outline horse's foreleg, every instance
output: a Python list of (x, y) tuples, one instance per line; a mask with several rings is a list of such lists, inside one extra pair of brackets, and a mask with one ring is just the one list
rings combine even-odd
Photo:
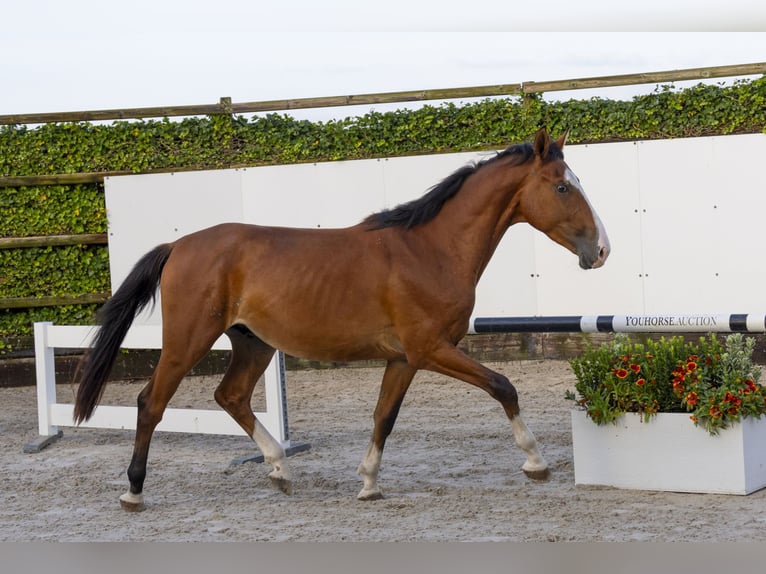
[(549, 478), (548, 466), (538, 449), (535, 437), (525, 424), (520, 414), (517, 391), (506, 377), (485, 367), (469, 357), (452, 345), (445, 344), (428, 357), (425, 362), (425, 368), (462, 380), (483, 389), (501, 404), (510, 420), (516, 445), (524, 451), (528, 458), (521, 468), (528, 477), (537, 480), (545, 480)]
[(550, 473), (547, 463), (539, 452), (534, 434), (528, 428), (520, 415), (518, 414), (512, 417), (509, 416), (516, 445), (526, 453), (527, 459), (521, 467), (527, 477), (536, 480), (548, 480), (550, 477)]
[(382, 493), (377, 483), (377, 479), (383, 450), (385, 442), (393, 427), (404, 397), (417, 370), (403, 361), (389, 361), (385, 371), (376, 408), (374, 414), (374, 427), (371, 441), (367, 449), (364, 457), (357, 471), (363, 478), (364, 484), (357, 498), (361, 500), (373, 500), (382, 498)]
[(254, 416), (251, 405), (251, 397), (256, 383), (268, 366), (275, 352), (273, 348), (267, 345), (250, 332), (243, 328), (235, 327), (226, 332), (232, 343), (232, 354), (230, 364), (223, 379), (215, 392), (215, 398), (218, 403), (245, 431), (252, 438), (263, 455), (265, 461), (273, 467), (269, 477), (275, 486), (288, 495), (292, 493), (292, 478), (283, 447)]

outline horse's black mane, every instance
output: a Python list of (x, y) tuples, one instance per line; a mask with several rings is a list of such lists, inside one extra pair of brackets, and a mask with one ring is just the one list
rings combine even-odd
[[(439, 213), (446, 202), (457, 194), (468, 177), (483, 167), (500, 159), (510, 156), (516, 156), (511, 165), (521, 165), (530, 160), (534, 154), (533, 147), (530, 143), (523, 143), (512, 146), (490, 157), (479, 162), (472, 162), (460, 168), (430, 189), (426, 194), (415, 200), (400, 205), (394, 208), (372, 214), (363, 221), (369, 225), (369, 230), (375, 230), (390, 227), (400, 226), (409, 229), (427, 222), (431, 220)], [(547, 159), (563, 159), (563, 152), (551, 141)]]

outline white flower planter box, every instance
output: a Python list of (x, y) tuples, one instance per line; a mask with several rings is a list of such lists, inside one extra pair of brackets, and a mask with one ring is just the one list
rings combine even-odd
[(620, 418), (616, 424), (598, 425), (588, 418), (584, 410), (573, 410), (571, 414), (575, 481), (576, 485), (599, 485), (630, 489), (747, 495), (766, 486), (766, 418), (747, 418), (714, 436), (691, 422), (686, 413), (660, 413), (644, 423), (640, 414), (628, 413)]

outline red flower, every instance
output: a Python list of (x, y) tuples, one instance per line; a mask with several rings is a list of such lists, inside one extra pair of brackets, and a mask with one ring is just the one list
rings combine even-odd
[(641, 378), (636, 381), (636, 385), (641, 386), (643, 386), (646, 382), (644, 378)]
[(696, 362), (690, 361), (689, 363), (688, 361), (686, 367), (688, 372), (692, 372), (696, 370), (698, 366)]
[(614, 369), (613, 372), (619, 379), (623, 379), (627, 377), (629, 373), (626, 369), (619, 368), (621, 369)]
[(739, 412), (739, 408), (736, 406), (732, 406), (728, 408), (727, 412), (731, 415), (735, 415)]
[(730, 392), (727, 392), (724, 398), (724, 402), (730, 403), (736, 405), (740, 405), (741, 403), (741, 399), (735, 395)]
[(710, 416), (717, 419), (717, 418), (721, 418), (722, 414), (719, 407), (717, 405), (713, 405), (710, 409), (710, 413), (709, 411)]
[(685, 398), (686, 403), (691, 406), (696, 406), (698, 402), (698, 397), (697, 393), (692, 391), (692, 392), (688, 393)]
[(629, 367), (630, 370), (637, 374), (640, 373), (641, 369), (641, 366), (637, 364), (630, 364)]

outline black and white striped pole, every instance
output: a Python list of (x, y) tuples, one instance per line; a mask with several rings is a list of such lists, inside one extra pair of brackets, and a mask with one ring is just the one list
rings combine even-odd
[(766, 332), (766, 314), (668, 314), (666, 315), (598, 315), (564, 316), (500, 317), (475, 317), (471, 319), (469, 334), (492, 333), (567, 332), (600, 333), (651, 333), (674, 332), (678, 333), (713, 332), (737, 332), (760, 333)]

